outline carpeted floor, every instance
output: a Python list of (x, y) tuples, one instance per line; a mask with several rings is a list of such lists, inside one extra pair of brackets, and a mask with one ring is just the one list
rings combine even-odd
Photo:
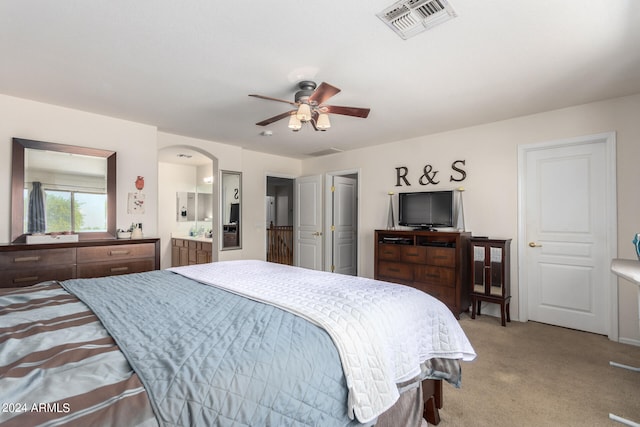
[(484, 315), (473, 320), (463, 313), (460, 322), (478, 355), (476, 361), (462, 364), (462, 389), (456, 389), (444, 383), (444, 407), (440, 411), (441, 427), (462, 426), (523, 426), (620, 426), (624, 425), (609, 419), (609, 412), (640, 424), (640, 373), (610, 366), (609, 360), (640, 368), (640, 347), (612, 342), (603, 336), (532, 322), (510, 322), (503, 328), (497, 318)]

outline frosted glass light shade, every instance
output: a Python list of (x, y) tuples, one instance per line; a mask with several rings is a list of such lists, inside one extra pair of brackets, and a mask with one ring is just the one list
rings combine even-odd
[(328, 114), (324, 113), (320, 113), (317, 120), (316, 127), (321, 130), (325, 130), (330, 128), (331, 126)]
[(309, 104), (301, 103), (296, 114), (297, 118), (302, 122), (305, 122), (311, 120), (311, 112)]
[(296, 114), (291, 114), (290, 119), (288, 125), (289, 128), (295, 131), (299, 130), (301, 127), (301, 121), (298, 119)]

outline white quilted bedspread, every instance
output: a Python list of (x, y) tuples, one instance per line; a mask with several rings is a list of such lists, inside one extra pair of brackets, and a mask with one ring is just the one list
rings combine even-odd
[(242, 260), (178, 267), (170, 270), (203, 283), (219, 287), (255, 300), (274, 305), (304, 318), (324, 328), (334, 341), (340, 355), (349, 391), (349, 413), (355, 415), (360, 422), (369, 422), (393, 405), (399, 396), (396, 384), (420, 375), (422, 362), (435, 357), (467, 360), (474, 360), (476, 354), (456, 319), (445, 305), (427, 294), (410, 287), (363, 278), (318, 271), (253, 260)]

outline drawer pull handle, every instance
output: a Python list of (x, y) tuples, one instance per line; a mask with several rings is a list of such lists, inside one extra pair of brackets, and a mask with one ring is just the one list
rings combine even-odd
[(109, 255), (127, 255), (131, 252), (128, 250), (111, 250), (109, 253)]
[(30, 276), (28, 277), (16, 278), (12, 281), (15, 283), (23, 283), (27, 282), (36, 281), (38, 280), (38, 276)]
[(39, 256), (27, 256), (23, 257), (18, 257), (14, 258), (14, 262), (29, 262), (38, 261), (42, 258)]
[(416, 253), (407, 253), (406, 255), (411, 257), (415, 257), (420, 256)]
[(109, 270), (113, 273), (121, 272), (126, 271), (128, 271), (129, 268), (125, 266), (123, 267), (113, 267)]

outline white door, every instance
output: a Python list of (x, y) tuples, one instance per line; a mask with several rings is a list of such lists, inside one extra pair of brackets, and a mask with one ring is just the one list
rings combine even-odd
[(295, 204), (296, 202), (294, 229), (295, 234), (294, 265), (317, 270), (322, 270), (322, 251), (323, 247), (322, 228), (322, 176), (318, 175), (298, 178), (295, 181)]
[(611, 276), (609, 270), (612, 253), (610, 225), (615, 219), (611, 217), (611, 188), (609, 177), (611, 169), (609, 149), (606, 136), (601, 135), (554, 145), (543, 144), (537, 149), (533, 146), (524, 153), (521, 163), (525, 168), (522, 199), (524, 203), (521, 212), (524, 228), (521, 233), (521, 265), (525, 270), (521, 275), (521, 288), (528, 300), (528, 318), (535, 321), (607, 335), (609, 328)]
[(341, 176), (333, 176), (332, 231), (332, 271), (343, 274), (353, 275), (357, 274), (356, 234), (357, 230), (357, 179)]

